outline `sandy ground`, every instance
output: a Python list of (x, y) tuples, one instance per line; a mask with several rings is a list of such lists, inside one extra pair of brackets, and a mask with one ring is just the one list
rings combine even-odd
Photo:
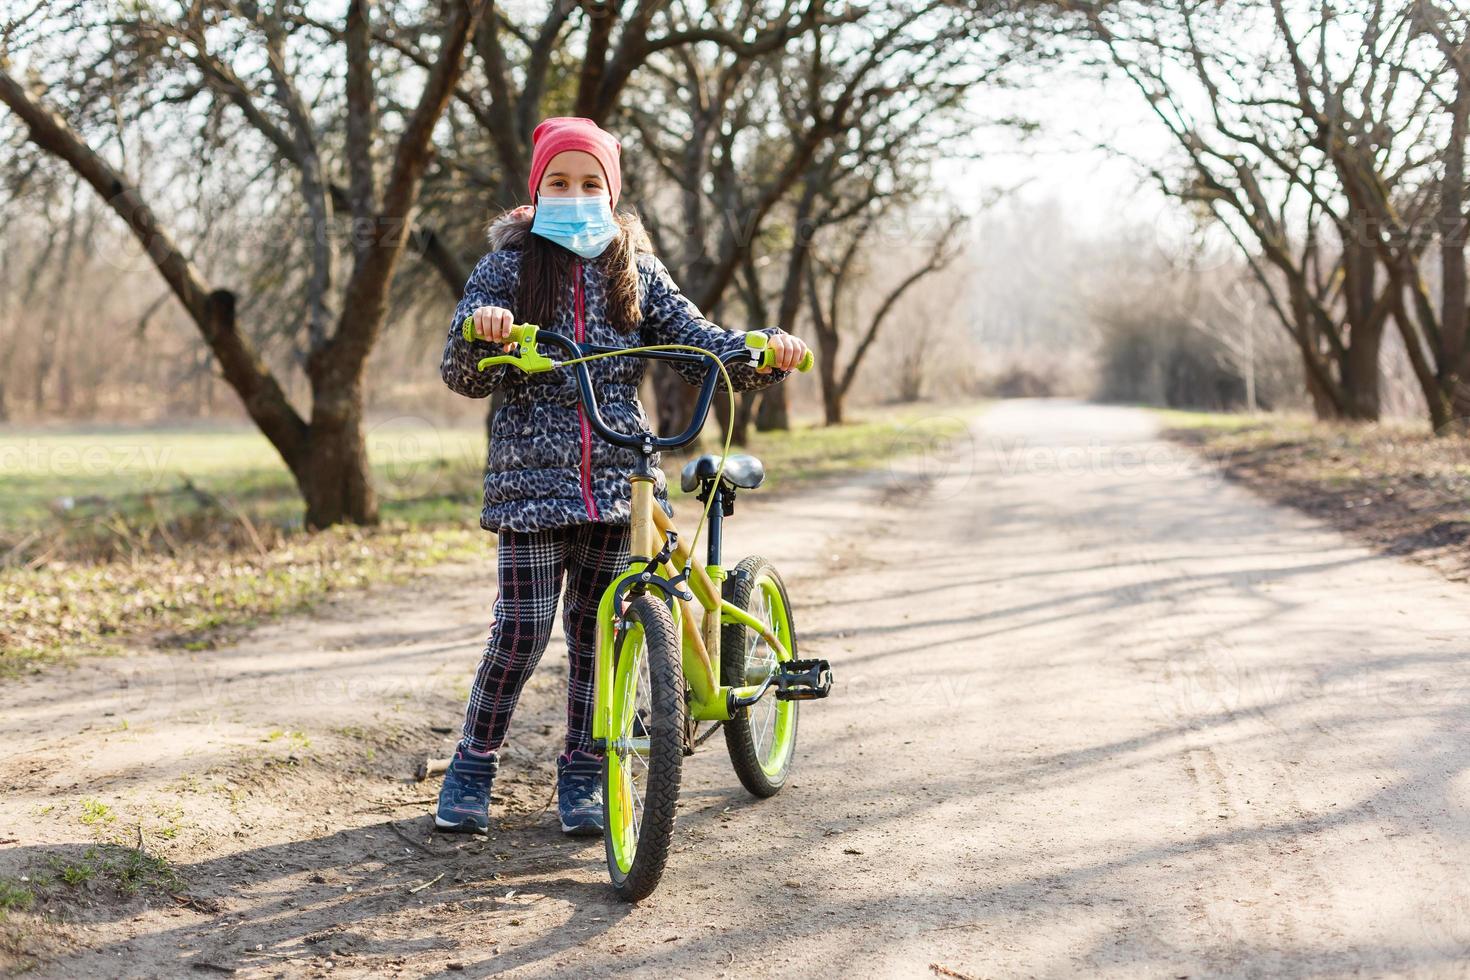
[[(415, 757), (445, 751), (452, 740), (430, 728), (456, 725), (495, 589), (490, 567), (462, 569), (262, 629), (230, 650), (101, 659), (0, 691), (0, 875), (137, 831), (184, 876), (187, 906), (165, 895), (73, 906), (60, 929), (24, 917), (42, 976), (200, 976), (203, 962), (247, 976), (1118, 976), (1458, 976), (1470, 973), (1470, 590), (1395, 559), (1377, 556), (1303, 516), (1264, 504), (1157, 437), (1146, 413), (1060, 402), (1004, 402), (969, 425), (937, 416), (912, 430), (917, 455), (882, 472), (781, 498), (743, 497), (727, 535), (731, 556), (762, 551), (789, 574), (805, 651), (834, 663), (834, 697), (802, 707), (798, 777), (775, 800), (755, 802), (738, 787), (718, 736), (688, 762), (676, 849), (659, 892), (636, 908), (617, 903), (606, 884), (601, 844), (563, 840), (545, 803), (564, 715), (564, 656), (557, 638), (521, 704), (488, 842), (431, 837), (424, 813), (437, 785), (405, 781)], [(102, 801), (112, 818), (83, 823), (82, 799)]]

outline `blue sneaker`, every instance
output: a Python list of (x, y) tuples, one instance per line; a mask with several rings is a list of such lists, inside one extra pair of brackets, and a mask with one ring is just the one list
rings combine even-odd
[(498, 754), (493, 752), (482, 754), (462, 746), (456, 752), (445, 775), (435, 816), (436, 827), (442, 831), (487, 834), (489, 826), (489, 805), (493, 780), (498, 770)]
[(603, 808), (602, 777), (604, 761), (602, 757), (580, 750), (558, 756), (558, 810), (563, 832), (575, 835), (594, 835), (603, 833)]

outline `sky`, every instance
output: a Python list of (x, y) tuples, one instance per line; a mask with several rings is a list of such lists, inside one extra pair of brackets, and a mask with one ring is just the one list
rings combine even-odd
[(1038, 126), (1027, 136), (1012, 128), (984, 127), (973, 132), (968, 147), (979, 159), (950, 158), (938, 167), (942, 186), (952, 189), (949, 203), (976, 216), (971, 225), (970, 284), (965, 302), (971, 335), (990, 348), (1036, 344), (1063, 350), (1087, 335), (1086, 296), (1107, 288), (1105, 268), (1116, 246), (1139, 250), (1134, 254), (1148, 267), (1164, 263), (1195, 266), (1233, 258), (1234, 248), (1206, 231), (1204, 240), (1195, 217), (1161, 192), (1137, 161), (1163, 163), (1179, 159), (1172, 137), (1129, 81), (1104, 79), (1078, 69), (1060, 70), (1028, 87), (1011, 90), (982, 89), (975, 95), (974, 113), (983, 118), (1026, 118)]
[(1170, 136), (1148, 110), (1140, 94), (1130, 84), (1097, 78), (1080, 72), (1065, 74), (1060, 71), (1028, 88), (1011, 91), (984, 90), (976, 94), (975, 112), (988, 118), (1013, 116), (1034, 120), (1041, 128), (1026, 138), (1010, 130), (986, 127), (973, 134), (972, 147), (983, 155), (979, 161), (951, 160), (944, 165), (944, 172), (964, 176), (966, 208), (978, 212), (995, 189), (1018, 188), (1010, 197), (1019, 205), (1053, 201), (1074, 217), (1079, 232), (1102, 232), (1117, 226), (1120, 216), (1133, 223), (1177, 222), (1179, 210), (1146, 180), (1135, 162), (1103, 146), (1142, 160), (1164, 159), (1174, 151)]

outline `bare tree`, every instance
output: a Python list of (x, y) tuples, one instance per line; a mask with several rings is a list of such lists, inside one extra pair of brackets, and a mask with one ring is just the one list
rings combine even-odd
[[(1458, 345), (1440, 329), (1447, 324), (1462, 337), (1464, 297), (1443, 296), (1437, 322), (1419, 266), (1430, 239), (1438, 233), (1447, 289), (1464, 282), (1464, 113), (1470, 109), (1470, 99), (1455, 71), (1456, 53), (1468, 50), (1450, 38), (1451, 22), (1425, 4), (1393, 9), (1375, 0), (1338, 9), (1321, 2), (1309, 31), (1294, 26), (1292, 12), (1278, 0), (1271, 5), (1295, 83), (1297, 108), (1332, 164), (1349, 207), (1350, 240), (1344, 244), (1347, 308), (1371, 311), (1375, 328), (1391, 312), (1399, 326), (1436, 429), (1444, 427), (1456, 405)], [(1344, 24), (1362, 44), (1354, 69), (1334, 78), (1324, 54)], [(1450, 119), (1445, 147), (1436, 153), (1435, 102), (1443, 105)], [(1371, 296), (1380, 259), (1388, 275), (1381, 296)], [(1422, 52), (1421, 31), (1435, 36), (1436, 46)], [(1439, 64), (1423, 55), (1437, 51)]]
[[(1342, 63), (1327, 56), (1332, 12), (1324, 6), (1299, 29), (1276, 2), (1269, 9), (1243, 2), (1206, 5), (1180, 0), (1156, 4), (1090, 4), (1080, 7), (1091, 33), (1105, 45), (1114, 66), (1137, 87), (1182, 150), (1189, 169), (1185, 175), (1152, 169), (1166, 193), (1205, 204), (1240, 245), (1274, 314), (1300, 350), (1306, 384), (1320, 416), (1371, 420), (1379, 414), (1380, 341), (1393, 308), (1393, 288), (1379, 276), (1366, 215), (1341, 180), (1346, 159), (1369, 162), (1391, 188), (1414, 134), (1375, 124), (1380, 111), (1396, 102), (1396, 80), (1372, 57)], [(1265, 14), (1279, 44), (1263, 51), (1241, 50), (1242, 25)], [(1321, 57), (1303, 59), (1297, 31), (1308, 30)]]
[[(1430, 420), (1437, 432), (1463, 431), (1465, 419), (1470, 418), (1470, 298), (1467, 294), (1466, 234), (1470, 234), (1470, 176), (1465, 158), (1470, 134), (1470, 14), (1461, 7), (1442, 7), (1431, 0), (1415, 0), (1408, 12), (1409, 38), (1398, 69), (1421, 81), (1427, 102), (1443, 123), (1442, 151), (1429, 157), (1435, 170), (1422, 181), (1431, 206), (1410, 210), (1384, 192), (1383, 186), (1365, 175), (1358, 188), (1365, 207), (1382, 229), (1375, 242), (1395, 287), (1395, 314), (1413, 369), (1429, 408)], [(1430, 270), (1438, 274), (1439, 296), (1432, 294)], [(1427, 41), (1427, 52), (1417, 47)]]
[[(862, 268), (862, 259), (872, 260), (875, 255), (887, 255), (891, 247), (870, 248), (875, 222), (869, 215), (861, 215), (847, 232), (835, 260), (816, 259), (807, 265), (807, 294), (813, 328), (821, 354), (819, 365), (825, 421), (829, 426), (843, 422), (843, 405), (866, 355), (905, 294), (922, 280), (944, 269), (959, 253), (958, 234), (967, 221), (962, 215), (950, 215), (942, 231), (927, 247), (927, 255), (882, 296), (863, 324), (850, 330), (845, 295), (852, 290), (854, 277), (871, 272)], [(857, 340), (843, 365), (841, 359), (844, 341), (850, 335)], [(823, 280), (827, 284), (825, 302), (822, 296)]]
[[(684, 51), (673, 67), (654, 76), (662, 84), (652, 99), (639, 99), (631, 112), (658, 163), (657, 174), (677, 190), (687, 257), (679, 267), (697, 302), (713, 307), (733, 283), (746, 298), (758, 290), (773, 297), (758, 307), (774, 326), (794, 330), (805, 306), (811, 246), (817, 228), (835, 226), (865, 209), (861, 196), (835, 193), (828, 185), (838, 181), (868, 188), (894, 208), (901, 207), (930, 162), (969, 128), (958, 109), (967, 93), (992, 76), (1022, 44), (1005, 47), (1005, 56), (980, 43), (1030, 16), (1025, 5), (983, 3), (964, 8), (933, 4), (868, 7), (858, 19), (751, 62), (735, 58), (713, 62)], [(760, 429), (786, 426), (786, 390), (778, 387), (762, 394), (754, 417)], [(680, 404), (679, 391), (660, 387), (660, 407)], [(705, 134), (689, 142), (683, 133)]]
[[(311, 69), (292, 62), (286, 45), (287, 29), (274, 10), (248, 3), (192, 4), (170, 19), (139, 18), (102, 27), (126, 30), (139, 65), (164, 75), (193, 67), (183, 85), (203, 85), (229, 103), (295, 170), (295, 188), (313, 224), (312, 257), (307, 302), (305, 369), (312, 397), (308, 413), (298, 412), (237, 317), (239, 293), (211, 283), (140, 187), (139, 181), (88, 143), (86, 112), (75, 125), (56, 110), (51, 99), (16, 75), (8, 59), (0, 65), (0, 99), (24, 125), (30, 141), (77, 172), (127, 225), (196, 326), (250, 416), (280, 454), (305, 498), (307, 523), (315, 528), (344, 521), (374, 523), (378, 512), (363, 436), (363, 368), (383, 327), (390, 285), (405, 246), (422, 176), (431, 159), (433, 132), (462, 74), (464, 48), (485, 9), (482, 0), (445, 3), (438, 35), (439, 59), (424, 75), (413, 103), (402, 107), (401, 124), (388, 133), (375, 117), (374, 71), (382, 50), (371, 43), (372, 5), (366, 0), (352, 0), (334, 57), (341, 60), (345, 115), (325, 124), (313, 116), (301, 74)], [(355, 241), (340, 279), (327, 222), (338, 202), (329, 185), (324, 141), (327, 132), (344, 132), (341, 159), (349, 174), (345, 205), (352, 217)], [(60, 74), (49, 80), (55, 92), (71, 80)], [(104, 60), (122, 60), (124, 53), (110, 48)], [(250, 71), (229, 61), (232, 52)]]

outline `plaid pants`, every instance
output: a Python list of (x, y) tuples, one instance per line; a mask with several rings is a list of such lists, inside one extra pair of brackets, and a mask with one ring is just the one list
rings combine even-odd
[(628, 566), (629, 528), (625, 525), (586, 523), (532, 533), (500, 530), (498, 553), (499, 586), (490, 633), (472, 687), (462, 732), (463, 744), (478, 752), (498, 750), (505, 741), (509, 723), (522, 689), (549, 642), (564, 577), (563, 625), (568, 644), (569, 668), (566, 750), (590, 751), (597, 607), (604, 589)]

